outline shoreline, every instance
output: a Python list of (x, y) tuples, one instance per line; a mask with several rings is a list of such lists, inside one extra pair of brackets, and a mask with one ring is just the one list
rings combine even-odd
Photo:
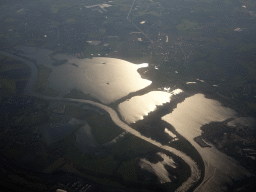
[(93, 106), (94, 107), (99, 108), (107, 112), (110, 116), (113, 122), (118, 126), (124, 130), (139, 138), (152, 144), (160, 148), (170, 152), (179, 157), (183, 159), (190, 167), (191, 171), (191, 176), (175, 191), (186, 191), (193, 187), (200, 179), (201, 177), (201, 170), (199, 169), (197, 164), (189, 157), (184, 153), (174, 148), (164, 145), (161, 144), (142, 135), (137, 131), (133, 129), (121, 120), (120, 119), (117, 113), (111, 108), (102, 104), (87, 100), (56, 97), (43, 96), (32, 91), (32, 87), (37, 79), (37, 68), (35, 64), (30, 61), (23, 58), (7, 52), (0, 51), (0, 54), (4, 54), (5, 55), (21, 61), (25, 63), (30, 67), (32, 71), (31, 73), (31, 77), (24, 91), (24, 94), (28, 94), (28, 95), (37, 97), (43, 99), (47, 100), (60, 101), (65, 101), (84, 104), (88, 104)]

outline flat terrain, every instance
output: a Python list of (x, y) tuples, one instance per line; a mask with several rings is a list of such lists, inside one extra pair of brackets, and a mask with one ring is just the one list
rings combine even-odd
[[(256, 66), (256, 37), (256, 5), (255, 1), (241, 0), (234, 1), (202, 0), (172, 1), (164, 0), (117, 0), (109, 1), (97, 0), (89, 1), (73, 0), (38, 1), (24, 0), (14, 2), (3, 0), (0, 4), (0, 116), (1, 120), (0, 137), (0, 180), (1, 184), (18, 191), (12, 186), (17, 185), (27, 191), (55, 191), (59, 188), (69, 191), (131, 191), (135, 190), (154, 191), (222, 191), (234, 190), (247, 191), (252, 188), (255, 171)], [(173, 94), (173, 90), (181, 90), (180, 94)]]

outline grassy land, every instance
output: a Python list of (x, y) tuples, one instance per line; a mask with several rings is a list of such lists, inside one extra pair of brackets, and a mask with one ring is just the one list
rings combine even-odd
[(49, 86), (49, 82), (48, 78), (50, 77), (51, 69), (46, 67), (41, 67), (39, 68), (38, 77), (35, 84), (33, 88), (34, 91), (39, 93), (42, 94), (50, 96), (58, 96), (59, 92), (53, 89), (48, 87)]
[(57, 66), (65, 64), (67, 61), (68, 60), (64, 59), (62, 60), (57, 61), (51, 64), (54, 66)]
[(13, 158), (19, 159), (21, 157), (25, 154), (26, 154), (26, 148), (23, 146), (17, 145), (10, 143), (9, 143), (7, 147), (4, 150), (4, 151), (6, 154), (7, 155)]
[(114, 171), (117, 167), (118, 166), (118, 162), (113, 159), (115, 158), (111, 155), (103, 157), (97, 157), (89, 155), (84, 155), (78, 148), (74, 147), (74, 134), (73, 136), (69, 136), (64, 142), (65, 148), (65, 154), (70, 160), (76, 164), (76, 170), (80, 172), (79, 173), (80, 175), (93, 181), (104, 185), (109, 186), (121, 187), (121, 186), (118, 182), (111, 179), (111, 177)]
[(100, 101), (93, 97), (89, 94), (84, 94), (83, 92), (76, 89), (72, 89), (71, 91), (63, 96), (65, 98), (70, 98), (79, 99), (90, 100), (98, 102), (100, 102)]
[(12, 174), (13, 175), (9, 175), (8, 178), (12, 180), (13, 180), (18, 183), (26, 186), (30, 186), (32, 189), (36, 190), (40, 189), (40, 191), (43, 190), (47, 190), (47, 186), (44, 184), (39, 182), (35, 183), (35, 182), (28, 179), (24, 179), (24, 178), (18, 175)]
[(111, 151), (111, 155), (112, 154), (119, 158), (125, 159), (129, 159), (134, 156), (138, 154), (145, 154), (151, 151), (159, 149), (157, 147), (135, 136), (131, 135), (124, 136), (126, 137), (111, 147), (111, 149), (108, 149)]
[[(132, 187), (140, 187), (147, 186), (152, 184), (145, 182), (141, 183), (138, 179), (137, 173), (138, 175), (137, 158), (139, 157), (147, 154), (147, 153), (158, 149), (158, 148), (143, 140), (139, 138), (132, 135), (126, 135), (124, 139), (119, 140), (118, 143), (114, 144), (109, 147), (100, 147), (97, 151), (105, 150), (109, 152), (109, 155), (105, 156), (97, 157), (93, 155), (86, 155), (82, 153), (79, 149), (75, 147), (75, 136), (69, 136), (65, 141), (65, 153), (71, 160), (75, 162), (76, 168), (79, 172), (79, 174), (91, 180), (104, 185), (108, 186), (121, 188)], [(92, 128), (92, 132), (99, 143), (103, 144), (110, 141), (121, 133), (124, 132), (112, 122), (109, 116), (105, 115), (100, 115), (96, 113), (86, 119)], [(172, 185), (173, 188), (176, 184)]]
[(45, 173), (52, 173), (52, 172), (57, 170), (62, 167), (63, 167), (66, 162), (64, 158), (60, 158), (58, 159), (54, 162), (48, 166), (42, 171)]
[[(10, 57), (4, 56), (5, 55), (0, 55), (0, 63), (6, 63), (4, 64), (0, 64), (0, 72), (1, 72), (14, 69), (21, 68), (27, 68), (28, 66), (26, 64), (16, 60)], [(16, 82), (15, 80), (3, 78), (0, 75), (0, 88), (2, 88), (9, 92), (10, 93), (15, 94), (16, 92)], [(26, 78), (25, 80), (27, 80)]]
[[(154, 185), (154, 183), (142, 183), (138, 180), (137, 173), (137, 159), (136, 155), (140, 154), (145, 153), (146, 144), (141, 143), (145, 142), (138, 138), (131, 135), (129, 141), (124, 142), (128, 144), (132, 140), (132, 145), (126, 145), (126, 146), (121, 143), (122, 148), (125, 153), (130, 153), (133, 157), (128, 160), (123, 160), (123, 153), (118, 150), (115, 154), (111, 152), (109, 155), (102, 157), (97, 157), (89, 155), (84, 155), (79, 150), (72, 146), (72, 142), (69, 142), (67, 149), (65, 154), (73, 161), (74, 161), (76, 165), (76, 169), (78, 170), (80, 175), (90, 180), (103, 185), (106, 186), (123, 189), (132, 188), (143, 188), (149, 185)], [(106, 150), (110, 151), (114, 147), (112, 146)], [(125, 148), (134, 145), (132, 149)], [(140, 148), (135, 144), (142, 144)], [(137, 151), (133, 153), (132, 150), (137, 149)], [(119, 142), (118, 144), (113, 146), (119, 146)], [(139, 142), (135, 140), (140, 140)]]
[(18, 68), (26, 68), (29, 66), (21, 62), (17, 61), (16, 61), (12, 63), (7, 65), (1, 65), (0, 70), (1, 71), (10, 70)]
[(113, 156), (108, 156), (100, 158), (99, 158), (88, 156), (83, 155), (80, 151), (75, 148), (71, 146), (70, 146), (68, 147), (67, 147), (65, 152), (68, 157), (83, 168), (89, 172), (93, 175), (97, 175), (101, 174), (108, 175), (112, 175), (114, 171), (118, 164), (114, 159)]
[(137, 174), (136, 163), (135, 159), (130, 160), (132, 161), (126, 161), (122, 162), (122, 163), (118, 169), (117, 172), (119, 174), (126, 180), (128, 180), (134, 182), (138, 182), (138, 178)]
[(155, 11), (138, 11), (137, 14), (139, 16), (146, 15), (151, 14), (149, 15), (160, 16), (160, 14)]
[(16, 91), (16, 87), (15, 80), (5, 79), (0, 77), (0, 84), (1, 88), (5, 89), (6, 90), (11, 93), (14, 93), (15, 95)]
[[(125, 189), (129, 188), (148, 189), (152, 186), (156, 185), (160, 187), (161, 185), (156, 182), (151, 183), (138, 181), (138, 169), (137, 160), (149, 152), (159, 150), (158, 148), (143, 140), (132, 135), (127, 135), (117, 143), (109, 147), (100, 147), (97, 151), (107, 151), (108, 155), (95, 156), (93, 155), (84, 155), (79, 149), (75, 147), (75, 140), (76, 142), (75, 132), (74, 132), (61, 141), (49, 145), (48, 147), (52, 149), (62, 147), (64, 156), (60, 157), (56, 154), (55, 156), (56, 150), (49, 150), (46, 146), (36, 152), (34, 150), (30, 152), (26, 152), (26, 148), (21, 149), (10, 145), (7, 150), (11, 153), (7, 156), (16, 156), (16, 158), (23, 157), (25, 156), (31, 165), (29, 167), (35, 168), (37, 170), (50, 173), (54, 171), (61, 170), (74, 172), (90, 180), (106, 186)], [(88, 122), (92, 127), (92, 131), (94, 128), (94, 133), (98, 131), (98, 139), (100, 136), (103, 141), (105, 136), (107, 139), (104, 143), (111, 140), (124, 131), (119, 128), (112, 125), (114, 125), (109, 116), (105, 115), (94, 115), (89, 118)], [(179, 184), (174, 183), (167, 186), (173, 189)], [(182, 169), (179, 170), (181, 175), (186, 176), (182, 171), (186, 170), (182, 164)], [(101, 120), (99, 123), (99, 117)], [(108, 133), (112, 133), (109, 136)]]
[(84, 115), (88, 113), (87, 111), (79, 107), (72, 105), (65, 105), (65, 109), (64, 113), (67, 115), (74, 117), (74, 118), (83, 119)]
[[(115, 124), (113, 122), (109, 116), (109, 115), (106, 114), (102, 115), (96, 114), (85, 119), (88, 122), (92, 129), (92, 132), (94, 136), (98, 143), (103, 144), (111, 141), (123, 132), (124, 131)], [(99, 120), (100, 118), (100, 122)]]

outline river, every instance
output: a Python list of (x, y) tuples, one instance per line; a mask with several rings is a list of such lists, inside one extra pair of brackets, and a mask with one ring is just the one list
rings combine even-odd
[(198, 182), (201, 176), (201, 172), (199, 169), (197, 164), (188, 156), (184, 153), (176, 149), (169, 146), (163, 145), (158, 142), (155, 141), (142, 135), (137, 131), (132, 128), (121, 120), (120, 119), (117, 113), (111, 108), (105, 105), (95, 102), (87, 100), (57, 97), (53, 97), (45, 96), (33, 92), (32, 88), (37, 79), (38, 71), (37, 66), (32, 62), (26, 59), (16, 55), (9, 53), (1, 51), (0, 50), (0, 54), (10, 57), (23, 62), (27, 64), (31, 69), (31, 77), (27, 84), (26, 89), (25, 87), (24, 93), (33, 96), (43, 99), (57, 101), (61, 101), (74, 102), (84, 104), (89, 104), (97, 108), (99, 108), (109, 113), (110, 116), (113, 122), (118, 126), (124, 130), (139, 138), (152, 144), (162, 149), (166, 150), (183, 159), (190, 167), (191, 171), (191, 176), (175, 191), (186, 191), (192, 187), (192, 186)]

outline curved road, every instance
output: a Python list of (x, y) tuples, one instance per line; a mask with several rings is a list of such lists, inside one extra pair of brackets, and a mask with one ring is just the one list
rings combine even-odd
[(168, 151), (181, 158), (190, 166), (191, 170), (191, 175), (176, 191), (180, 192), (181, 191), (186, 191), (194, 185), (199, 180), (201, 176), (201, 172), (198, 167), (196, 163), (188, 156), (184, 153), (176, 149), (169, 146), (163, 145), (153, 140), (142, 135), (137, 131), (132, 128), (121, 120), (120, 119), (115, 111), (111, 108), (102, 104), (87, 100), (77, 99), (66, 98), (58, 97), (54, 97), (44, 96), (33, 92), (32, 88), (37, 79), (38, 71), (38, 69), (36, 65), (32, 62), (19, 56), (9, 53), (1, 51), (0, 50), (0, 54), (19, 60), (25, 63), (30, 67), (32, 71), (31, 73), (31, 77), (24, 91), (26, 94), (40, 98), (50, 100), (62, 101), (75, 102), (83, 104), (89, 104), (101, 109), (106, 110), (104, 111), (108, 112), (114, 123), (124, 130), (160, 148)]

